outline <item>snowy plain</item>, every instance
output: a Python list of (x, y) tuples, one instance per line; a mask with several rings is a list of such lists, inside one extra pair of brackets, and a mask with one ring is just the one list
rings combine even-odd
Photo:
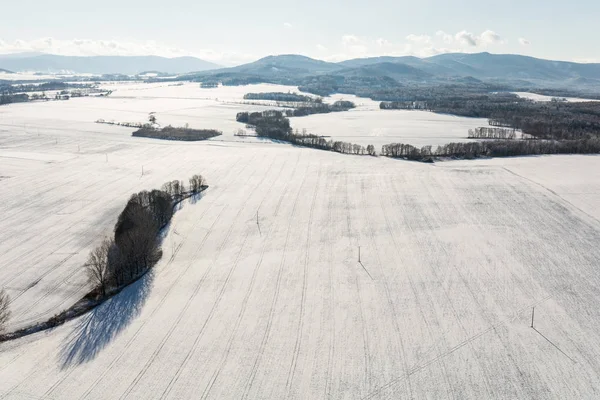
[[(175, 216), (163, 244), (164, 257), (150, 274), (90, 313), (58, 328), (0, 345), (0, 399), (108, 398), (388, 399), (409, 398), (596, 398), (600, 390), (600, 247), (600, 156), (547, 156), (422, 164), (382, 158), (350, 156), (252, 139), (181, 143), (130, 137), (131, 129), (92, 123), (96, 118), (145, 118), (152, 110), (165, 121), (183, 110), (186, 94), (169, 99), (135, 98), (122, 97), (14, 105), (0, 108), (0, 282), (13, 298), (11, 330), (51, 316), (78, 300), (87, 290), (81, 266), (91, 248), (110, 232), (129, 194), (201, 172), (211, 185), (199, 201), (185, 203)], [(530, 328), (532, 309), (535, 305), (535, 329)], [(203, 110), (202, 98), (190, 106)]]
[(538, 102), (550, 102), (553, 98), (557, 97), (558, 98), (563, 99), (568, 102), (596, 102), (600, 100), (596, 99), (574, 98), (575, 97), (552, 96), (543, 95), (534, 93), (526, 92), (514, 92), (517, 96), (528, 99)]

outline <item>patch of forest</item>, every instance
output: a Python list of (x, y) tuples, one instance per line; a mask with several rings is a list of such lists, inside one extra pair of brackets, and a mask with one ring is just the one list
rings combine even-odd
[(198, 141), (205, 140), (222, 135), (222, 132), (214, 129), (193, 129), (186, 127), (178, 127), (166, 126), (162, 128), (157, 128), (149, 124), (145, 124), (137, 130), (132, 133), (132, 136), (137, 137), (142, 137), (168, 140), (191, 141)]
[(568, 140), (590, 139), (600, 137), (600, 102), (536, 102), (508, 93), (490, 93), (477, 95), (462, 95), (451, 97), (433, 97), (429, 99), (421, 100), (385, 102), (380, 103), (380, 109), (418, 109), (469, 117), (488, 118), (490, 125), (520, 130), (539, 139)]

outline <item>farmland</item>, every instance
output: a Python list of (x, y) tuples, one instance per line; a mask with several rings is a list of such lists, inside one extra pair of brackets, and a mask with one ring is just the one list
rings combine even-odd
[[(178, 99), (174, 87), (165, 96), (123, 94), (110, 98), (8, 106), (0, 109), (0, 281), (13, 300), (10, 330), (47, 318), (77, 301), (87, 292), (82, 266), (92, 247), (111, 232), (117, 216), (131, 193), (201, 173), (211, 186), (197, 202), (186, 202), (176, 214), (163, 241), (163, 258), (149, 274), (91, 312), (58, 328), (0, 345), (0, 398), (329, 398), (333, 399), (406, 398), (595, 398), (600, 390), (600, 278), (597, 272), (600, 255), (600, 158), (596, 156), (553, 156), (435, 163), (431, 165), (373, 157), (347, 156), (247, 138), (244, 142), (231, 136), (236, 109), (251, 110), (253, 106)], [(159, 121), (225, 131), (222, 137), (198, 143), (181, 143), (131, 137), (131, 129), (92, 123), (98, 118), (143, 122), (149, 112), (156, 112)], [(535, 330), (530, 327), (532, 306), (535, 310)]]

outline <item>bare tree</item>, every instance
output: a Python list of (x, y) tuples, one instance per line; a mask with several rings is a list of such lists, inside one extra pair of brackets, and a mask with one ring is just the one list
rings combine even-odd
[(2, 333), (6, 330), (6, 325), (10, 317), (9, 303), (10, 301), (8, 294), (2, 289), (0, 289), (0, 333)]
[(192, 176), (189, 180), (190, 187), (190, 191), (193, 193), (198, 193), (202, 187), (206, 185), (206, 181), (204, 177), (201, 175), (197, 174)]
[(367, 153), (372, 156), (375, 156), (376, 154), (375, 147), (371, 144), (367, 146)]
[(110, 277), (108, 261), (109, 252), (114, 243), (111, 239), (105, 238), (99, 246), (92, 250), (88, 258), (88, 260), (84, 265), (88, 279), (88, 282), (92, 285), (94, 289), (99, 289), (102, 296), (106, 295), (107, 288)]

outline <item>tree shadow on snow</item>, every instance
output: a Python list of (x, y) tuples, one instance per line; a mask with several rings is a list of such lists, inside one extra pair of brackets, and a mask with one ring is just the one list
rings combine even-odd
[(188, 200), (190, 204), (195, 204), (204, 197), (204, 191), (191, 195)]
[(77, 320), (72, 331), (67, 337), (60, 350), (59, 361), (62, 369), (72, 366), (82, 364), (92, 360), (135, 319), (139, 316), (151, 290), (154, 278), (153, 269), (150, 269), (144, 276), (124, 289), (120, 292)]

